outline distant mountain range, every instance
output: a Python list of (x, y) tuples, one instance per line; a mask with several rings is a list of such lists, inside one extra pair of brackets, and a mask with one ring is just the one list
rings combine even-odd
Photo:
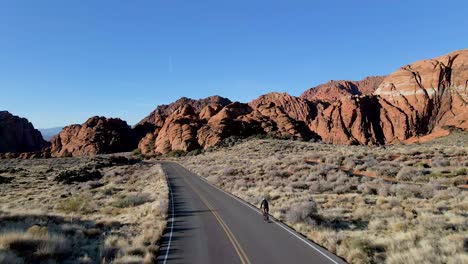
[(60, 133), (60, 131), (64, 128), (62, 127), (54, 127), (52, 128), (38, 128), (38, 129), (41, 133), (44, 139), (44, 140), (49, 141), (53, 138), (52, 137)]
[[(103, 117), (92, 117), (81, 125), (73, 125), (62, 128), (41, 129), (44, 138), (51, 139), (50, 147), (35, 156), (39, 157), (88, 155), (128, 151), (138, 148), (145, 154), (167, 153), (171, 151), (189, 151), (208, 148), (219, 144), (229, 137), (246, 137), (254, 135), (267, 135), (271, 137), (321, 141), (334, 144), (349, 144), (374, 145), (416, 142), (420, 140), (447, 135), (448, 127), (468, 131), (468, 48), (436, 58), (419, 61), (405, 66), (386, 76), (368, 77), (360, 81), (332, 81), (307, 90), (299, 98), (285, 93), (267, 93), (248, 103), (232, 102), (226, 98), (216, 96), (195, 100), (184, 97), (171, 104), (159, 106), (132, 128), (123, 120)], [(0, 117), (0, 128), (7, 137), (0, 138), (0, 152), (14, 152), (36, 150), (47, 145), (37, 134), (33, 126), (25, 120), (5, 112)]]

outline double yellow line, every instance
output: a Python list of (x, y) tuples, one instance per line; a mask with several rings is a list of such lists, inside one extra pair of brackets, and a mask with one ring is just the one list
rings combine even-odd
[(227, 236), (231, 242), (241, 261), (241, 263), (246, 264), (251, 264), (251, 263), (245, 252), (236, 238), (225, 222), (224, 222), (220, 216), (215, 210), (214, 208), (202, 194), (187, 180), (182, 176), (183, 179), (190, 187), (200, 198), (202, 201), (208, 208), (213, 214), (225, 232)]

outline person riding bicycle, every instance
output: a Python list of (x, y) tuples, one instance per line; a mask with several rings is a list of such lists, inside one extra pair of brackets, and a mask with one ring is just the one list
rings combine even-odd
[(263, 198), (260, 206), (260, 209), (263, 209), (263, 212), (267, 214), (269, 213), (269, 204), (266, 198)]

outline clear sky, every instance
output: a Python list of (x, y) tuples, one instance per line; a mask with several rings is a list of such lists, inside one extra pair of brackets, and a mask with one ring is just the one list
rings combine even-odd
[(133, 125), (160, 104), (169, 103), (182, 96), (201, 98), (216, 94), (240, 101), (247, 102), (266, 92), (284, 91), (296, 96), (309, 88), (332, 79), (359, 80), (366, 76), (387, 74), (406, 64), (422, 59), (436, 57), (468, 46), (468, 1), (359, 0), (326, 1), (314, 0), (301, 1), (209, 0), (54, 0), (0, 0), (0, 109), (28, 118), (36, 127), (43, 128), (84, 122), (89, 116), (98, 115), (121, 118)]

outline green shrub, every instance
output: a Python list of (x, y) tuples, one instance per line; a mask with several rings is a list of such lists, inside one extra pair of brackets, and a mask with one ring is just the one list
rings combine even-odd
[(70, 213), (85, 214), (91, 212), (90, 206), (90, 202), (89, 198), (82, 196), (72, 196), (59, 201), (56, 206), (56, 209), (59, 211), (70, 214)]
[(170, 152), (166, 154), (166, 156), (171, 157), (179, 157), (184, 156), (188, 153), (182, 150), (171, 150)]
[(138, 148), (137, 148), (132, 151), (132, 155), (139, 156), (141, 155), (141, 150)]
[(119, 208), (125, 208), (132, 207), (144, 204), (144, 203), (151, 202), (152, 200), (150, 195), (146, 193), (136, 193), (138, 194), (133, 194), (123, 195), (119, 197), (114, 201), (110, 204), (113, 206)]

